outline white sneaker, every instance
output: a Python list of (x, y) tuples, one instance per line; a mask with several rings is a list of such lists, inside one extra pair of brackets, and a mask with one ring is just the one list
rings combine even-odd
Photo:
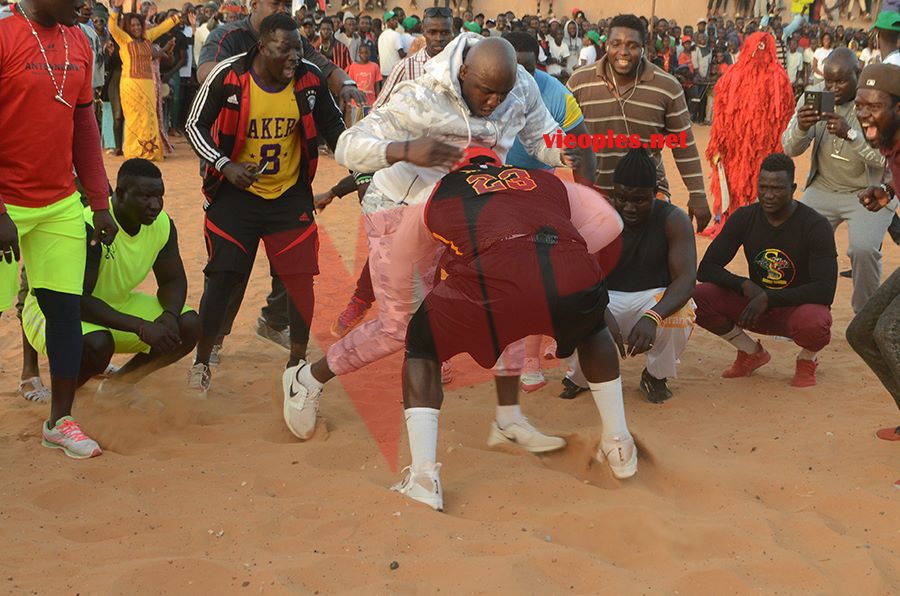
[(528, 392), (533, 392), (538, 390), (545, 386), (547, 383), (544, 376), (540, 370), (537, 371), (520, 374), (520, 386), (523, 391)]
[(508, 443), (515, 443), (527, 451), (534, 453), (549, 452), (564, 448), (567, 444), (564, 438), (543, 434), (529, 423), (526, 417), (520, 421), (502, 430), (494, 420), (488, 440), (488, 446), (495, 446)]
[(287, 368), (283, 374), (282, 380), (284, 397), (283, 402), (283, 417), (291, 433), (301, 440), (307, 440), (313, 435), (316, 427), (316, 420), (322, 389), (313, 390), (302, 384), (298, 377), (302, 368), (310, 366), (307, 362), (301, 360), (296, 366)]
[(188, 373), (188, 388), (204, 397), (206, 397), (211, 386), (211, 372), (208, 365), (201, 363), (193, 364)]
[(42, 425), (42, 445), (51, 448), (62, 449), (67, 456), (77, 459), (85, 459), (101, 455), (102, 451), (97, 442), (92, 439), (85, 434), (78, 423), (70, 416), (66, 416), (59, 419), (53, 427), (49, 427), (49, 420)]
[(392, 491), (398, 492), (414, 500), (427, 505), (438, 511), (443, 511), (443, 493), (439, 475), (441, 463), (433, 464), (427, 461), (422, 470), (416, 473), (408, 466), (400, 473), (405, 475), (404, 479), (398, 484), (391, 487)]
[(638, 451), (632, 436), (625, 437), (627, 438), (615, 437), (609, 442), (601, 441), (601, 445), (599, 446), (595, 458), (600, 462), (606, 461), (610, 467), (615, 477), (619, 479), (624, 479), (632, 477), (636, 474), (638, 461)]

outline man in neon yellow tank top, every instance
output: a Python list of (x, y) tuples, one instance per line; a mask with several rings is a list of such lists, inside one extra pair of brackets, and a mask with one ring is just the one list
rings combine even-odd
[[(81, 309), (82, 329), (84, 343), (78, 380), (79, 386), (105, 370), (115, 352), (135, 355), (106, 382), (114, 389), (125, 389), (151, 373), (176, 361), (193, 350), (200, 332), (199, 315), (185, 306), (187, 281), (179, 251), (175, 225), (163, 209), (164, 184), (160, 170), (149, 161), (137, 158), (125, 161), (119, 171), (111, 212), (121, 231), (109, 247), (88, 244)], [(46, 353), (45, 319), (34, 297), (28, 296), (23, 312), (23, 327), (29, 342), (40, 353)], [(159, 287), (155, 295), (140, 293), (135, 290), (152, 271)], [(93, 236), (91, 210), (85, 209), (85, 218), (89, 238)]]

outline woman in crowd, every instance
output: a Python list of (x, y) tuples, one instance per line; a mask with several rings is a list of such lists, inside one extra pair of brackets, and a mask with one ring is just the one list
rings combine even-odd
[(120, 96), (125, 123), (123, 151), (126, 158), (138, 157), (156, 161), (163, 159), (163, 140), (160, 135), (157, 113), (157, 91), (153, 76), (153, 49), (151, 43), (176, 26), (180, 21), (180, 15), (173, 15), (160, 24), (145, 31), (143, 18), (134, 12), (123, 15), (121, 28), (118, 22), (122, 12), (123, 0), (115, 0), (115, 6), (109, 21), (109, 30), (120, 49), (119, 53), (122, 64), (120, 87)]

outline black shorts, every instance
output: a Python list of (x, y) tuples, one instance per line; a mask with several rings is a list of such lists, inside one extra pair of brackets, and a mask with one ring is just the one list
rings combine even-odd
[(569, 357), (580, 342), (605, 328), (604, 314), (609, 300), (605, 283), (596, 260), (580, 245), (541, 247), (522, 241), (510, 241), (501, 249), (492, 249), (490, 255), (464, 267), (450, 267), (449, 276), (430, 293), (410, 324), (407, 339), (407, 356), (446, 361), (456, 354), (467, 353), (482, 367), (491, 368), (508, 345), (530, 335), (546, 335), (556, 339), (558, 357)]
[(315, 275), (319, 272), (317, 260), (318, 246), (317, 227), (314, 218), (313, 198), (297, 184), (277, 199), (267, 200), (223, 182), (206, 212), (204, 231), (208, 257), (205, 273), (220, 272), (235, 272), (248, 275), (252, 269), (260, 239), (264, 242), (268, 258), (273, 269), (280, 277), (299, 274)]

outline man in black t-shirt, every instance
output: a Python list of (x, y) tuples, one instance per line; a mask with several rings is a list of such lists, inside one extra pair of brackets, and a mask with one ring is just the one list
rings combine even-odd
[[(830, 309), (836, 289), (837, 273), (836, 249), (832, 231), (826, 219), (812, 209), (794, 200), (794, 163), (785, 154), (771, 154), (762, 161), (758, 181), (758, 202), (741, 208), (735, 212), (709, 247), (698, 268), (698, 280), (703, 281), (695, 289), (697, 324), (727, 340), (738, 349), (736, 361), (721, 375), (726, 378), (743, 377), (770, 361), (771, 357), (758, 341), (754, 342), (743, 330), (769, 335), (789, 337), (803, 349), (797, 359), (792, 386), (805, 387), (816, 385), (816, 353), (829, 344), (832, 319)], [(726, 268), (742, 246), (747, 261), (749, 278), (732, 274)]]

